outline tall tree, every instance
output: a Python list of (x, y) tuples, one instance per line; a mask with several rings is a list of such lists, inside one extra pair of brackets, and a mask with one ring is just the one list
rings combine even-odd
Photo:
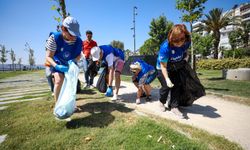
[(113, 47), (118, 48), (122, 50), (124, 50), (124, 43), (118, 40), (116, 40), (118, 41), (114, 40), (110, 43)]
[(250, 26), (250, 22), (244, 22), (241, 24), (242, 30), (242, 38), (244, 46), (244, 47), (248, 47), (249, 40)]
[(143, 45), (140, 47), (140, 51), (139, 51), (141, 55), (155, 55), (159, 49), (159, 45), (158, 44), (153, 38), (149, 38), (149, 39), (145, 41)]
[(161, 15), (161, 16), (158, 17), (160, 18), (153, 19), (150, 24), (150, 32), (148, 33), (154, 41), (155, 43), (156, 41), (156, 44), (160, 46), (160, 45), (163, 41), (167, 39), (167, 35), (170, 29), (172, 28), (173, 24), (172, 22), (167, 20), (166, 16)]
[(4, 64), (7, 60), (7, 55), (8, 51), (6, 49), (4, 45), (0, 45), (1, 50), (0, 48), (1, 56), (0, 61), (1, 61), (3, 68), (3, 72), (4, 70)]
[(163, 16), (159, 16), (159, 18), (153, 19), (150, 24), (150, 33), (149, 31), (150, 38), (146, 40), (142, 46), (140, 48), (140, 54), (156, 54), (156, 53), (159, 49), (160, 46), (163, 41), (167, 39), (167, 35), (170, 29), (172, 28), (173, 24), (170, 20), (169, 22), (166, 17), (162, 15)]
[(25, 48), (25, 52), (26, 50), (29, 54), (29, 60), (28, 60), (31, 67), (35, 65), (35, 62), (34, 51), (26, 41)]
[(57, 29), (58, 30), (60, 30), (60, 26), (59, 25), (63, 19), (64, 19), (68, 16), (70, 16), (70, 13), (67, 13), (66, 9), (65, 0), (52, 0), (54, 1), (58, 4), (56, 5), (58, 6), (54, 5), (50, 8), (53, 10), (56, 10), (60, 16), (59, 17), (55, 17), (54, 15), (54, 19), (58, 22)]
[[(181, 18), (183, 22), (188, 22), (190, 25), (190, 30), (191, 34), (193, 32), (193, 28), (192, 25), (195, 21), (199, 20), (202, 16), (204, 8), (204, 3), (208, 0), (176, 0), (176, 7), (179, 11), (180, 9), (182, 13), (183, 13)], [(194, 53), (192, 43), (191, 44), (191, 60), (192, 68), (195, 69), (194, 58)]]
[(11, 47), (10, 53), (10, 57), (12, 62), (12, 67), (15, 71), (15, 66), (14, 62), (16, 61), (16, 56), (14, 51)]
[(18, 60), (18, 64), (21, 71), (22, 69), (21, 68), (22, 58), (19, 58)]
[(230, 12), (223, 14), (223, 9), (216, 8), (209, 11), (209, 14), (205, 14), (205, 19), (201, 21), (205, 24), (201, 26), (202, 30), (204, 30), (208, 32), (208, 33), (212, 32), (212, 35), (214, 39), (215, 39), (213, 43), (214, 47), (214, 59), (217, 59), (218, 57), (218, 48), (220, 40), (220, 29), (224, 28), (229, 25), (235, 25), (234, 20), (237, 18), (230, 17)]
[(213, 38), (212, 36), (208, 34), (209, 35), (201, 36), (200, 34), (194, 33), (192, 34), (192, 38), (193, 44), (194, 54), (200, 54), (204, 57), (210, 54), (211, 50), (211, 49), (213, 46)]

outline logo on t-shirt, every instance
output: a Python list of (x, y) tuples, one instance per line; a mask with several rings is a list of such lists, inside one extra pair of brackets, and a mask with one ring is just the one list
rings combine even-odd
[(63, 53), (63, 55), (64, 59), (68, 59), (70, 57), (71, 53), (67, 51)]

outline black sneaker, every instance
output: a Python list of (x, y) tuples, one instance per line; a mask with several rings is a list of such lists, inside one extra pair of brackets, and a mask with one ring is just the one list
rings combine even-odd
[(146, 94), (144, 93), (139, 97), (141, 98), (146, 97)]
[(146, 99), (146, 101), (151, 101), (151, 96), (147, 96)]

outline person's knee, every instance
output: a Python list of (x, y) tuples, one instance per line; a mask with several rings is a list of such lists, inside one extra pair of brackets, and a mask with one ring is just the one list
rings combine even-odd
[(60, 80), (55, 80), (55, 86), (59, 86), (62, 85), (63, 81), (64, 80), (58, 79)]
[(63, 84), (64, 78), (62, 75), (56, 75), (55, 77), (55, 81), (54, 82), (55, 86), (59, 86)]

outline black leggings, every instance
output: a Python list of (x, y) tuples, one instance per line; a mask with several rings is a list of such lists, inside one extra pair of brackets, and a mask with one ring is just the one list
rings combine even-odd
[(169, 77), (174, 85), (174, 87), (170, 88), (168, 87), (164, 76), (163, 75), (161, 70), (158, 71), (158, 75), (157, 77), (160, 83), (161, 83), (161, 87), (159, 91), (160, 97), (160, 99), (159, 99), (161, 103), (165, 104), (167, 100), (169, 94), (171, 91), (170, 97), (170, 101), (168, 105), (169, 108), (175, 108), (179, 106), (180, 100), (180, 96), (182, 92), (181, 80), (178, 73), (175, 71), (170, 72), (168, 73)]

